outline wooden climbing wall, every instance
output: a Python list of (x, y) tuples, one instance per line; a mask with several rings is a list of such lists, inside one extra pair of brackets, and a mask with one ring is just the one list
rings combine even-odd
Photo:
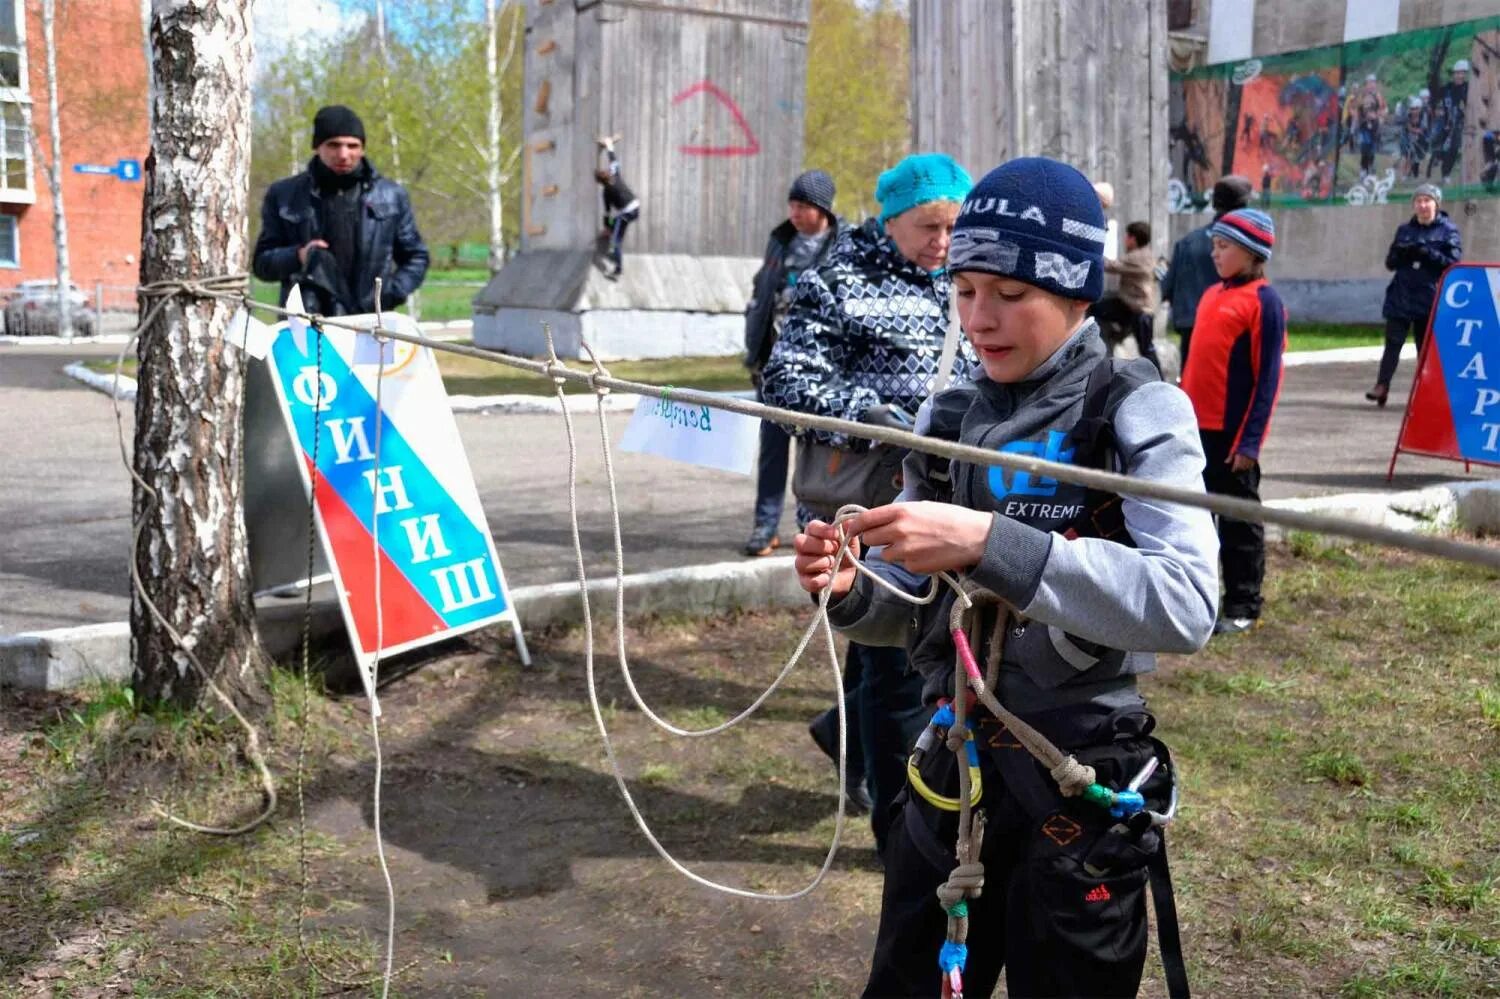
[(595, 135), (617, 134), (624, 179), (642, 202), (641, 219), (630, 229), (627, 252), (757, 256), (768, 231), (784, 215), (787, 186), (802, 167), (808, 0), (529, 0), (525, 60), (525, 130), (522, 249), (575, 249), (589, 246), (601, 222), (600, 194), (591, 174), (598, 161)]

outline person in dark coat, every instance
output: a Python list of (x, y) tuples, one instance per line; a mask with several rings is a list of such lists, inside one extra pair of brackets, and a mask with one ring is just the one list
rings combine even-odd
[[(778, 336), (800, 273), (821, 267), (837, 240), (840, 224), (832, 206), (837, 190), (832, 176), (821, 170), (810, 170), (795, 178), (788, 193), (788, 217), (770, 233), (762, 264), (754, 278), (745, 327), (746, 362), (758, 391), (762, 373)], [(767, 556), (781, 544), (777, 532), (783, 514), (791, 436), (779, 425), (767, 419), (761, 423), (757, 491), (752, 532), (742, 551), (749, 556)]]
[(1227, 212), (1247, 207), (1252, 193), (1251, 183), (1245, 178), (1235, 175), (1222, 177), (1213, 187), (1211, 204), (1215, 216), (1210, 223), (1189, 233), (1174, 245), (1168, 271), (1161, 281), (1161, 300), (1170, 303), (1170, 319), (1172, 327), (1179, 337), (1181, 349), (1181, 365), (1185, 369), (1198, 302), (1206, 290), (1221, 281), (1212, 261), (1212, 240), (1209, 229)]
[(336, 105), (320, 109), (313, 120), (313, 147), (316, 152), (303, 173), (272, 183), (263, 200), (260, 231), (253, 254), (253, 273), (262, 280), (280, 282), (280, 303), (284, 305), (293, 284), (300, 285), (305, 309), (330, 316), (376, 312), (375, 278), (382, 278), (380, 309), (391, 310), (405, 302), (422, 284), (430, 256), (416, 225), (408, 194), (401, 185), (380, 175), (364, 151), (364, 124), (349, 108)]
[(1421, 184), (1413, 194), (1414, 216), (1399, 227), (1386, 256), (1385, 265), (1394, 275), (1386, 291), (1382, 312), (1385, 322), (1385, 348), (1380, 362), (1375, 386), (1364, 395), (1381, 407), (1386, 404), (1390, 385), (1408, 334), (1413, 335), (1420, 351), (1440, 277), (1444, 270), (1462, 258), (1461, 235), (1448, 214), (1440, 210), (1442, 190), (1431, 184)]
[[(955, 160), (945, 154), (921, 153), (908, 156), (879, 176), (875, 193), (882, 212), (859, 227), (843, 227), (824, 265), (803, 274), (796, 285), (784, 327), (765, 366), (762, 390), (767, 403), (794, 411), (892, 427), (910, 426), (910, 418), (933, 390), (948, 328), (951, 285), (945, 266), (954, 221), (973, 180)], [(920, 676), (911, 671), (904, 649), (868, 647), (852, 641), (844, 669), (845, 704), (854, 709), (848, 740), (860, 743), (877, 851), (884, 851), (893, 816), (892, 805), (905, 783), (905, 764), (913, 743), (925, 726)], [(880, 480), (880, 498), (845, 496), (826, 508), (797, 489), (799, 527), (816, 518), (831, 520), (838, 507), (851, 501), (869, 506), (891, 501), (898, 491), (900, 452), (875, 451), (865, 441), (822, 431), (809, 431), (800, 438), (797, 460), (803, 470), (873, 462), (890, 473), (872, 476)], [(837, 760), (837, 712), (831, 708), (809, 726), (815, 743)], [(965, 341), (959, 347), (959, 371), (967, 371), (977, 360)], [(857, 798), (860, 788), (849, 772), (845, 795)]]

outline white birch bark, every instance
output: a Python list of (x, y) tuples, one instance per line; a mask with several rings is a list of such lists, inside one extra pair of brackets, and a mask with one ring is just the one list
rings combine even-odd
[[(148, 596), (226, 694), (244, 709), (257, 710), (266, 704), (266, 668), (258, 649), (239, 485), (243, 455), (241, 358), (223, 337), (236, 304), (218, 299), (173, 297), (140, 338), (133, 467), (156, 495), (134, 488), (134, 516), (142, 526), (135, 557)], [(250, 77), (252, 54), (250, 0), (153, 0), (151, 13), (153, 122), (146, 170), (140, 279), (143, 284), (197, 279), (243, 271), (247, 257), (247, 213), (251, 127)], [(133, 592), (131, 622), (135, 688), (140, 695), (193, 707), (203, 704), (206, 690), (185, 655), (145, 606), (141, 594)]]
[(506, 262), (503, 232), (504, 203), (502, 194), (504, 182), (510, 177), (502, 164), (501, 142), (500, 137), (503, 113), (502, 100), (502, 81), (514, 54), (519, 29), (518, 20), (512, 16), (504, 61), (500, 62), (498, 53), (500, 22), (505, 13), (505, 4), (492, 0), (486, 0), (485, 10), (487, 26), (486, 58), (488, 93), (486, 164), (487, 195), (489, 207), (489, 267), (492, 274), (497, 273)]
[(66, 217), (62, 187), (62, 159), (57, 79), (55, 30), (56, 0), (42, 0), (41, 7), (50, 155), (43, 160), (53, 209), (53, 230), (58, 288), (58, 333), (66, 338), (73, 335), (71, 292), (71, 275)]

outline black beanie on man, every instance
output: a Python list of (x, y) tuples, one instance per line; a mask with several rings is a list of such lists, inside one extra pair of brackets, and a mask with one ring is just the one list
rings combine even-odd
[(832, 220), (835, 216), (833, 207), (836, 191), (834, 180), (827, 172), (820, 170), (811, 170), (799, 175), (793, 182), (788, 193), (788, 200), (796, 200), (813, 206), (822, 210)]
[(363, 123), (357, 114), (347, 107), (340, 105), (322, 107), (314, 117), (312, 147), (316, 149), (328, 140), (337, 137), (353, 137), (365, 142), (365, 133)]

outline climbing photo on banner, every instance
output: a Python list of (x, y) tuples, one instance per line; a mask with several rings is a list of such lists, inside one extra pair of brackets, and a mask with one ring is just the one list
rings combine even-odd
[(622, 451), (651, 454), (699, 466), (748, 475), (752, 474), (759, 444), (760, 421), (756, 418), (707, 406), (674, 401), (668, 396), (641, 397), (621, 442)]
[(1500, 466), (1500, 264), (1460, 264), (1449, 269), (1440, 282), (1428, 333), (1387, 477), (1389, 482), (1400, 452)]
[(1500, 80), (1492, 68), (1500, 63), (1500, 15), (1171, 73), (1169, 87), (1170, 211), (1207, 212), (1212, 184), (1228, 172), (1247, 177), (1255, 187), (1256, 207), (1361, 206), (1403, 202), (1423, 182), (1440, 185), (1449, 201), (1500, 196), (1500, 134), (1489, 110), (1500, 96)]
[[(519, 624), (436, 362), (428, 348), (336, 327), (318, 331), (294, 318), (272, 328), (267, 363), (297, 453), (305, 490), (311, 491), (316, 473), (316, 522), (334, 578), (348, 632), (368, 688), (374, 688), (369, 670), (378, 657), (422, 646), (498, 622), (510, 620), (519, 640)], [(384, 326), (401, 333), (418, 333), (409, 317), (386, 313)], [(340, 321), (375, 325), (375, 316), (353, 316)], [(373, 553), (378, 535), (379, 561)]]

